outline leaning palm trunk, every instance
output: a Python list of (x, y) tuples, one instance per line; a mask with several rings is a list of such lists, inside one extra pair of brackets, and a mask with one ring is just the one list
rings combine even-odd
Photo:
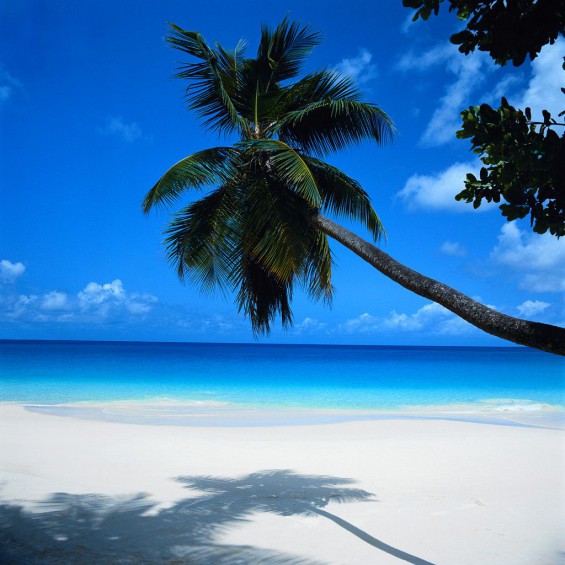
[(390, 256), (352, 232), (319, 214), (312, 218), (312, 223), (322, 231), (345, 246), (386, 276), (414, 293), (434, 301), (481, 330), (500, 338), (555, 354), (565, 355), (565, 328), (520, 319), (505, 315), (475, 301), (458, 291), (444, 284), (423, 275), (401, 264)]

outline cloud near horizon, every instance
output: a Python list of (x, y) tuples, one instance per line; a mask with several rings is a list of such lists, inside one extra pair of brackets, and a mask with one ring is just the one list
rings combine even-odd
[(424, 333), (436, 335), (459, 335), (474, 331), (476, 328), (437, 303), (429, 302), (413, 313), (399, 313), (394, 310), (384, 317), (374, 316), (366, 312), (355, 318), (349, 320), (339, 326), (339, 332), (347, 334), (381, 334), (389, 332), (403, 332)]
[[(14, 263), (3, 259), (0, 263), (0, 323), (28, 326), (36, 324), (51, 324), (53, 328), (66, 328), (66, 331), (77, 329), (114, 327), (119, 326), (125, 328), (142, 325), (167, 332), (171, 328), (186, 333), (188, 338), (202, 335), (222, 336), (234, 332), (243, 332), (243, 328), (248, 329), (248, 325), (239, 316), (226, 316), (221, 314), (197, 313), (186, 310), (181, 306), (162, 304), (155, 295), (143, 292), (129, 292), (119, 277), (107, 283), (90, 282), (81, 290), (75, 293), (53, 290), (36, 294), (27, 294), (16, 290), (14, 282), (27, 268), (21, 263)], [(312, 330), (315, 321), (308, 319), (298, 325), (303, 331)], [(325, 325), (316, 321), (318, 329)]]
[(141, 318), (152, 310), (159, 300), (151, 294), (126, 291), (121, 280), (116, 279), (109, 283), (101, 284), (92, 281), (74, 296), (62, 291), (53, 290), (40, 294), (17, 293), (13, 287), (15, 282), (25, 271), (25, 265), (20, 262), (14, 263), (5, 259), (0, 262), (0, 281), (4, 286), (0, 299), (0, 320), (8, 321), (35, 322), (52, 322), (98, 324), (121, 318)]

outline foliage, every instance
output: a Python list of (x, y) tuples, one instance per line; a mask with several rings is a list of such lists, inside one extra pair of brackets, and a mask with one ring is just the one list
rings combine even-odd
[(472, 203), (475, 208), (479, 207), (483, 199), (500, 203), (501, 197), (507, 202), (500, 205), (501, 213), (510, 221), (530, 215), (533, 231), (544, 234), (548, 229), (552, 235), (561, 236), (565, 235), (565, 139), (550, 128), (555, 122), (548, 112), (544, 112), (544, 123), (532, 124), (529, 107), (525, 112), (513, 108), (503, 97), (501, 107), (496, 111), (486, 104), (463, 111), (463, 129), (457, 132), (458, 138), (470, 138), (473, 150), (479, 155), (486, 166), (481, 168), (479, 179), (469, 172), (465, 184), (466, 188), (455, 198)]
[[(524, 110), (514, 109), (503, 97), (501, 106), (495, 110), (487, 104), (472, 107), (462, 112), (463, 126), (457, 133), (458, 138), (471, 138), (473, 151), (480, 156), (485, 167), (481, 168), (479, 180), (472, 174), (468, 174), (463, 191), (455, 197), (472, 204), (477, 209), (483, 200), (497, 202), (506, 201), (500, 205), (501, 212), (509, 221), (530, 216), (534, 232), (541, 233), (549, 232), (558, 237), (565, 235), (565, 132), (560, 137), (553, 128), (564, 126), (554, 119), (547, 110), (543, 110), (543, 122), (532, 122), (530, 107)], [(467, 55), (476, 48), (489, 53), (496, 63), (503, 65), (511, 59), (515, 67), (523, 63), (528, 54), (532, 61), (546, 44), (553, 44), (565, 27), (565, 0), (516, 0), (512, 1), (450, 0), (449, 11), (456, 11), (459, 19), (467, 20), (465, 29), (451, 36), (451, 42), (459, 46), (459, 51)], [(432, 13), (438, 14), (442, 0), (403, 0), (404, 6), (416, 9), (413, 20), (429, 18)]]
[(212, 48), (199, 33), (172, 26), (169, 44), (197, 60), (182, 65), (175, 77), (189, 81), (186, 93), (188, 107), (199, 115), (208, 129), (238, 138), (231, 146), (207, 149), (190, 155), (170, 168), (147, 194), (143, 206), (146, 213), (156, 205), (172, 203), (189, 189), (209, 189), (208, 194), (176, 213), (166, 233), (168, 255), (181, 279), (190, 276), (206, 289), (217, 288), (236, 293), (239, 309), (249, 316), (255, 332), (268, 332), (274, 318), (279, 314), (285, 327), (293, 321), (290, 303), (295, 285), (302, 285), (312, 297), (329, 301), (332, 295), (331, 272), (332, 260), (326, 236), (310, 223), (311, 216), (321, 210), (361, 221), (376, 240), (384, 231), (367, 194), (355, 180), (320, 159), (327, 154), (366, 139), (381, 143), (392, 137), (394, 129), (388, 116), (376, 106), (362, 101), (351, 79), (329, 70), (317, 71), (296, 80), (305, 59), (321, 39), (318, 33), (285, 19), (273, 30), (263, 26), (256, 58), (245, 58), (245, 45), (242, 41), (231, 51), (216, 43)]
[[(468, 20), (465, 29), (451, 36), (451, 42), (459, 46), (459, 50), (466, 55), (477, 49), (488, 52), (497, 63), (503, 65), (511, 59), (515, 66), (520, 66), (528, 55), (533, 60), (539, 53), (542, 47), (549, 42), (553, 44), (565, 26), (565, 1), (559, 0), (449, 0), (449, 11), (456, 11), (459, 20)], [(427, 20), (431, 14), (437, 15), (443, 0), (403, 0), (403, 6), (416, 9), (413, 20), (420, 18)]]

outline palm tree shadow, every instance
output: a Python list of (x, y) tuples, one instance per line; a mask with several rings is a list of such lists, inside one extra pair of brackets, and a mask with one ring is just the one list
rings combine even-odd
[(184, 483), (189, 488), (210, 494), (190, 504), (193, 508), (203, 503), (206, 508), (221, 508), (230, 509), (236, 516), (245, 516), (255, 511), (271, 512), (282, 516), (303, 515), (318, 515), (327, 518), (368, 544), (395, 557), (415, 565), (433, 565), (431, 562), (424, 560), (385, 543), (336, 515), (323, 509), (331, 502), (343, 502), (367, 501), (375, 496), (363, 490), (343, 487), (354, 482), (350, 479), (322, 476), (311, 476), (299, 475), (287, 470), (278, 470), (251, 474), (239, 479), (230, 479), (214, 477), (178, 477), (178, 481)]
[(197, 493), (195, 497), (183, 499), (167, 509), (157, 509), (154, 501), (142, 494), (132, 497), (110, 497), (86, 494), (80, 495), (54, 494), (34, 512), (9, 504), (0, 505), (0, 562), (8, 564), (51, 565), (58, 564), (89, 565), (98, 563), (127, 565), (154, 563), (220, 565), (236, 564), (321, 565), (318, 561), (252, 546), (232, 545), (219, 542), (219, 536), (233, 526), (247, 522), (254, 512), (271, 512), (282, 516), (303, 515), (319, 515), (329, 519), (360, 539), (380, 550), (413, 564), (426, 565), (430, 563), (386, 544), (324, 509), (330, 502), (369, 501), (374, 496), (366, 491), (349, 487), (352, 480), (334, 477), (301, 475), (288, 471), (277, 470), (251, 474), (237, 479), (210, 477), (178, 477), (178, 481)]

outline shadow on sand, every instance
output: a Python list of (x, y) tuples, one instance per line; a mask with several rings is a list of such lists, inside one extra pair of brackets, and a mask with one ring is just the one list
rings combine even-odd
[(324, 509), (331, 502), (374, 501), (372, 493), (349, 487), (354, 481), (336, 477), (299, 475), (289, 471), (276, 470), (257, 473), (235, 479), (212, 477), (180, 477), (176, 479), (194, 492), (195, 496), (180, 501), (165, 509), (155, 509), (155, 502), (144, 495), (126, 498), (113, 498), (97, 495), (55, 494), (32, 512), (13, 505), (0, 504), (0, 562), (7, 564), (89, 564), (118, 564), (123, 565), (167, 563), (173, 565), (195, 564), (212, 565), (236, 564), (255, 565), (321, 565), (321, 562), (251, 546), (229, 545), (218, 542), (219, 536), (233, 526), (247, 522), (253, 512), (271, 512), (282, 516), (317, 515), (330, 520), (364, 542), (400, 560), (417, 565), (433, 564), (386, 544), (341, 518)]

